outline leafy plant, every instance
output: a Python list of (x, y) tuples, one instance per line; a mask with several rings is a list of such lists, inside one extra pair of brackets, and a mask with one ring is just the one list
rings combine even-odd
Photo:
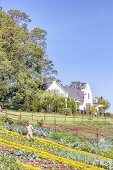
[(0, 162), (0, 170), (23, 170), (25, 169), (21, 166), (16, 164), (16, 162), (15, 158), (12, 159), (11, 155), (10, 158), (6, 155), (2, 155), (2, 157), (0, 159), (1, 159)]
[(15, 123), (13, 122), (15, 121), (6, 115), (2, 117), (1, 116), (1, 121), (2, 121), (11, 125), (11, 124)]
[(43, 119), (39, 120), (37, 120), (37, 125), (38, 127), (42, 127), (44, 122), (43, 123)]
[(63, 108), (61, 111), (62, 114), (67, 115), (71, 115), (72, 113), (71, 109), (69, 108)]

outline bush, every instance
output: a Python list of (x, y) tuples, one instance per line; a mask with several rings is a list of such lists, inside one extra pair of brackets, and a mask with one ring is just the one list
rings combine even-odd
[(79, 141), (80, 143), (81, 139), (77, 136), (74, 136), (74, 135), (68, 132), (62, 131), (57, 131), (59, 132), (54, 132), (51, 134), (51, 138), (58, 141), (62, 141), (61, 140), (65, 142), (72, 142)]
[(16, 125), (20, 125), (25, 126), (28, 122), (28, 120), (26, 120), (22, 119), (24, 120), (17, 119), (19, 120), (15, 120), (14, 123)]
[(11, 125), (12, 124), (14, 123), (14, 120), (10, 118), (6, 115), (2, 117), (1, 116), (1, 121), (2, 121)]
[(11, 109), (12, 103), (10, 102), (5, 102), (3, 106), (4, 109)]
[(72, 113), (71, 109), (69, 108), (63, 108), (61, 111), (61, 113), (67, 115), (71, 115)]
[(74, 114), (76, 113), (76, 104), (74, 100), (69, 98), (67, 100), (67, 107), (71, 109), (73, 115)]
[(37, 120), (37, 125), (38, 127), (42, 127), (44, 122), (43, 123), (43, 119), (39, 120), (41, 121)]
[(1, 154), (3, 155), (0, 155), (1, 156), (0, 163), (0, 170), (7, 170), (5, 169), (9, 170), (7, 169), (12, 170), (23, 170), (23, 167), (22, 166), (17, 164), (16, 161), (17, 160), (13, 157), (11, 155), (9, 159), (9, 156), (5, 154)]

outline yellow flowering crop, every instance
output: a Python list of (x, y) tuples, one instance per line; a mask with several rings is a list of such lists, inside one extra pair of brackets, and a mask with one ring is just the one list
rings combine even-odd
[[(105, 160), (112, 160), (112, 159), (105, 157), (95, 154), (89, 153), (85, 151), (83, 151), (76, 149), (71, 148), (67, 146), (66, 146), (56, 143), (55, 142), (40, 138), (36, 137), (33, 138), (39, 142), (43, 143), (44, 144), (52, 145), (53, 147), (57, 147), (63, 149), (73, 152), (77, 152), (81, 154), (86, 154), (87, 157), (87, 155), (92, 156)], [(13, 134), (19, 136), (20, 136), (20, 134), (16, 132), (14, 132), (4, 129), (0, 128), (0, 130), (1, 130), (7, 133)]]
[(101, 168), (94, 166), (79, 162), (75, 161), (65, 158), (51, 154), (50, 154), (47, 152), (41, 151), (37, 149), (30, 147), (25, 146), (12, 142), (5, 140), (4, 141), (1, 137), (0, 140), (0, 145), (6, 146), (10, 148), (20, 149), (24, 149), (24, 150), (33, 152), (37, 154), (42, 158), (49, 160), (53, 160), (60, 163), (66, 164), (73, 167), (80, 168), (86, 170), (106, 170), (103, 168)]

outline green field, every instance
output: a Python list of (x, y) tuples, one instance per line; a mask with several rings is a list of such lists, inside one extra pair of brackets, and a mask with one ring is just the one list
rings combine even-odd
[(51, 124), (66, 125), (70, 125), (68, 126), (73, 125), (71, 126), (78, 124), (80, 123), (78, 122), (86, 122), (87, 120), (87, 124), (100, 124), (107, 123), (107, 122), (111, 124), (113, 123), (113, 119), (110, 117), (95, 117), (91, 118), (88, 116), (82, 116), (78, 115), (74, 116), (67, 116), (55, 113), (49, 113), (33, 112), (25, 112), (15, 111), (7, 110), (0, 113), (2, 115), (7, 115), (12, 118), (15, 119), (24, 119), (28, 120), (32, 123), (36, 124), (37, 120), (39, 120), (37, 121), (43, 120), (45, 124)]
[(11, 118), (13, 119), (20, 120), (27, 120), (35, 126), (37, 126), (37, 120), (39, 123), (42, 119), (43, 121), (43, 127), (50, 128), (48, 129), (53, 129), (63, 131), (61, 130), (67, 131), (83, 136), (87, 138), (97, 138), (97, 134), (99, 134), (98, 137), (100, 138), (103, 136), (108, 138), (113, 136), (113, 118), (111, 117), (95, 117), (91, 118), (87, 116), (75, 115), (77, 116), (67, 116), (59, 114), (52, 113), (28, 112), (13, 111), (9, 110), (6, 110), (0, 113), (2, 115), (6, 115)]

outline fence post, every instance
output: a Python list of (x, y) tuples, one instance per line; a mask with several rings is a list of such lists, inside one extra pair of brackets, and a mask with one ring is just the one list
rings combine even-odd
[(56, 116), (54, 111), (54, 121), (53, 119), (54, 123), (56, 120)]
[(99, 133), (99, 129), (97, 127), (96, 131), (96, 135), (97, 141), (98, 143)]
[(45, 113), (44, 112), (44, 122), (46, 119)]
[(56, 130), (56, 117), (54, 120), (55, 132)]
[(7, 109), (5, 112), (5, 115), (7, 115)]
[(106, 121), (106, 115), (105, 117), (105, 123)]
[(66, 121), (66, 117), (67, 117), (65, 113), (65, 123)]
[(22, 117), (21, 110), (20, 113), (19, 117), (21, 120)]
[(73, 113), (73, 122), (75, 122), (75, 115)]
[(33, 120), (33, 111), (32, 113), (32, 122)]

